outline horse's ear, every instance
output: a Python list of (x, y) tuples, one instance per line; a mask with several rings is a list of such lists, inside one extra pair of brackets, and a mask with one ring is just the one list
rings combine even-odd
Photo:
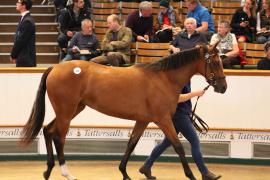
[(217, 46), (220, 42), (220, 40), (217, 41), (212, 45), (209, 46), (209, 50), (211, 51), (215, 50)]

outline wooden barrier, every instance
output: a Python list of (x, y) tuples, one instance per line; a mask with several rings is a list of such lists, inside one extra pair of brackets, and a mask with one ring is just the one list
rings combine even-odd
[(245, 64), (244, 69), (245, 67), (245, 66), (250, 68), (251, 67), (256, 68), (257, 66), (258, 61), (262, 58), (265, 57), (264, 46), (264, 44), (245, 43), (244, 43), (239, 43), (239, 45), (240, 49), (244, 52), (245, 56), (246, 61), (247, 59), (247, 65), (252, 65), (250, 66), (246, 66)]
[(137, 63), (148, 62), (152, 62), (160, 59), (165, 56), (169, 55), (169, 50), (168, 52), (169, 46), (171, 44), (167, 43), (149, 43), (137, 42), (136, 47), (136, 61)]

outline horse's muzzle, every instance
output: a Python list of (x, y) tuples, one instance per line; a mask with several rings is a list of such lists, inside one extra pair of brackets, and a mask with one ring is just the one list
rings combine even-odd
[(214, 86), (214, 91), (218, 93), (222, 93), (222, 94), (226, 92), (227, 86), (227, 84), (219, 86), (218, 85)]

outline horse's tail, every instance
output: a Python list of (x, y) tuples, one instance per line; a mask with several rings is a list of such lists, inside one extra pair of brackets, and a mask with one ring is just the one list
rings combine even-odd
[(53, 68), (54, 67), (49, 67), (43, 74), (40, 83), (39, 88), (37, 92), (36, 98), (34, 104), (32, 108), (32, 111), (28, 120), (28, 121), (24, 127), (21, 136), (21, 144), (26, 146), (27, 145), (29, 144), (35, 139), (39, 132), (42, 126), (44, 121), (45, 111), (45, 104), (46, 84), (46, 80), (48, 75), (51, 71)]

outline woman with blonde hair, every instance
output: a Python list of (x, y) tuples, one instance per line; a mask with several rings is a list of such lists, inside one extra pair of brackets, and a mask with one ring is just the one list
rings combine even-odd
[(236, 36), (238, 40), (238, 42), (252, 42), (254, 38), (253, 35), (254, 30), (255, 32), (256, 24), (256, 2), (253, 0), (246, 0), (244, 6), (236, 10), (235, 14), (233, 16), (231, 21), (232, 33), (234, 33)]

